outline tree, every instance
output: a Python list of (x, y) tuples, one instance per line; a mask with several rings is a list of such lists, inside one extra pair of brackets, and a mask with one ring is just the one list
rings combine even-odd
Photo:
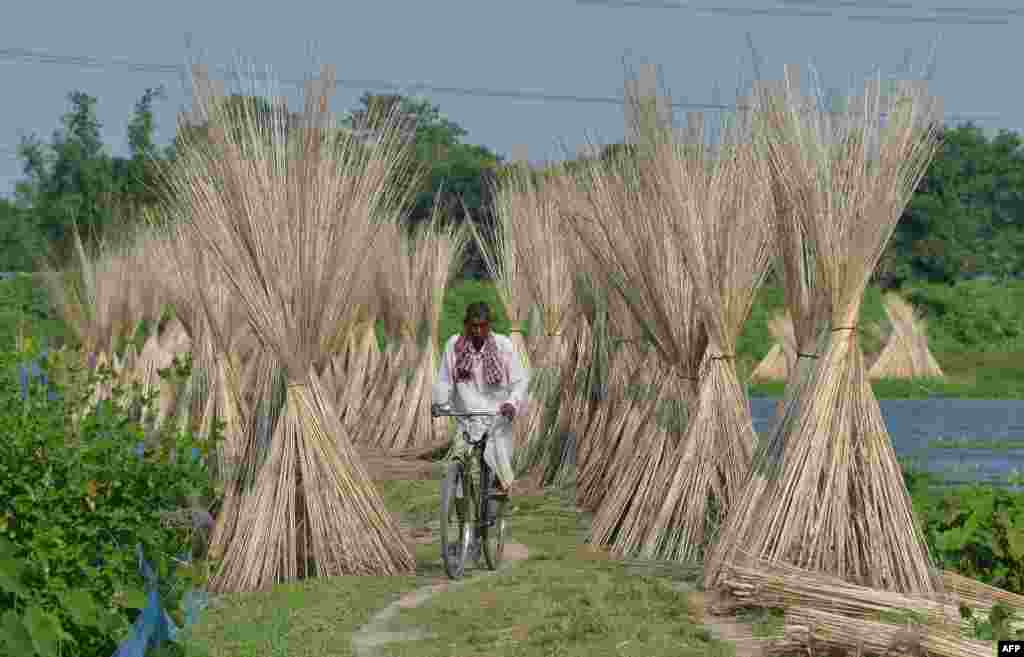
[(151, 206), (158, 201), (158, 179), (157, 162), (171, 156), (172, 152), (161, 152), (154, 142), (154, 121), (153, 106), (155, 100), (166, 100), (165, 89), (161, 86), (157, 88), (147, 88), (136, 104), (127, 129), (129, 148), (131, 155), (128, 159), (114, 158), (114, 176), (119, 181), (122, 193), (131, 199), (131, 205), (136, 212), (142, 207)]
[(0, 199), (0, 271), (13, 272), (34, 270), (36, 264), (33, 260), (33, 254), (40, 253), (44, 245), (43, 239), (31, 222), (27, 212), (15, 203), (6, 199)]
[(113, 157), (106, 152), (101, 135), (102, 126), (96, 115), (96, 98), (77, 90), (68, 94), (70, 109), (62, 118), (62, 128), (54, 132), (48, 145), (34, 135), (23, 138), (19, 148), (25, 179), (16, 185), (16, 197), (22, 210), (23, 226), (8, 239), (25, 240), (25, 250), (37, 258), (52, 254), (60, 264), (70, 253), (70, 225), (76, 222), (87, 240), (123, 235), (125, 225), (140, 219), (140, 209), (155, 202), (157, 198), (156, 160), (172, 156), (172, 151), (161, 152), (154, 142), (153, 106), (156, 100), (166, 98), (162, 88), (148, 88), (136, 104), (128, 126), (130, 158)]
[(63, 128), (53, 133), (51, 144), (47, 147), (34, 135), (22, 139), (18, 152), (25, 162), (23, 170), (28, 179), (16, 187), (18, 197), (28, 205), (35, 229), (52, 247), (57, 258), (61, 259), (69, 253), (68, 228), (72, 221), (77, 221), (87, 235), (97, 233), (110, 216), (99, 200), (114, 189), (111, 158), (105, 154), (100, 131), (102, 126), (95, 115), (96, 98), (75, 90), (67, 96), (72, 108), (62, 118)]
[(970, 123), (943, 131), (943, 143), (900, 221), (879, 269), (878, 279), (884, 284), (895, 285), (912, 277), (947, 283), (971, 275), (1013, 276), (1024, 271), (1024, 253), (1020, 248), (1024, 235), (1024, 157), (1020, 135), (1005, 131), (990, 140), (976, 127)]
[[(360, 100), (360, 106), (343, 119), (342, 125), (352, 130), (370, 131), (379, 126), (380, 117), (395, 111), (401, 115), (397, 120), (405, 127), (412, 142), (415, 160), (425, 171), (423, 182), (416, 191), (409, 219), (411, 226), (429, 219), (437, 201), (456, 223), (468, 220), (489, 221), (490, 189), (494, 169), (502, 159), (486, 147), (462, 142), (467, 134), (466, 130), (443, 115), (437, 106), (424, 99), (416, 99), (393, 94), (377, 94), (365, 93)], [(482, 261), (474, 243), (470, 242), (463, 275), (473, 275), (480, 272)], [(464, 215), (463, 203), (470, 216)]]

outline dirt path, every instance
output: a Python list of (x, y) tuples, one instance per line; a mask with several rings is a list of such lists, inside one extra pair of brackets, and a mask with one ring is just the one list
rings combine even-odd
[(398, 632), (389, 629), (393, 620), (401, 610), (418, 607), (424, 604), (436, 595), (457, 589), (465, 585), (506, 570), (527, 559), (529, 555), (528, 549), (522, 544), (510, 542), (505, 544), (504, 561), (498, 571), (476, 570), (473, 575), (460, 581), (452, 581), (446, 580), (414, 590), (403, 595), (396, 601), (374, 614), (370, 621), (353, 634), (351, 641), (352, 649), (355, 657), (383, 657), (382, 647), (387, 644), (404, 641), (412, 641), (432, 638), (433, 635), (421, 629), (416, 629)]

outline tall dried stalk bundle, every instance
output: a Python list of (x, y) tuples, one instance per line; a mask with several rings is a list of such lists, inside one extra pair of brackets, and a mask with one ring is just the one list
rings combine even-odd
[[(609, 299), (600, 270), (573, 230), (566, 226), (563, 230), (564, 247), (569, 257), (568, 268), (574, 272), (573, 287), (574, 294), (570, 318), (565, 323), (563, 340), (566, 347), (560, 369), (558, 397), (549, 399), (549, 404), (557, 404), (557, 413), (551, 412), (546, 417), (547, 446), (542, 481), (545, 485), (576, 483), (579, 458), (602, 433), (609, 410), (609, 379), (615, 340), (611, 323)], [(544, 188), (557, 202), (564, 214), (585, 212), (588, 201), (580, 180), (568, 170), (556, 168), (545, 176)]]
[(613, 393), (615, 358), (615, 345), (607, 297), (592, 264), (588, 262), (582, 247), (575, 249), (577, 274), (577, 305), (581, 311), (582, 321), (577, 323), (575, 345), (566, 369), (569, 385), (565, 387), (573, 393), (571, 401), (576, 407), (568, 422), (574, 437), (572, 444), (576, 453), (570, 463), (561, 463), (562, 471), (555, 476), (577, 478), (579, 464), (588, 458), (596, 442), (601, 440), (618, 396)]
[(935, 102), (924, 93), (923, 85), (900, 84), (895, 98), (883, 98), (876, 80), (844, 115), (808, 111), (790, 74), (780, 104), (783, 110), (766, 112), (770, 157), (775, 158), (790, 198), (802, 200), (797, 215), (817, 261), (815, 270), (828, 297), (831, 334), (797, 401), (785, 413), (768, 444), (758, 466), (762, 474), (737, 513), (734, 526), (724, 533), (707, 575), (714, 582), (716, 564), (734, 558), (740, 545), (758, 558), (801, 566), (874, 587), (924, 595), (939, 588), (925, 544), (914, 522), (910, 500), (877, 403), (868, 381), (856, 333), (859, 306), (871, 273), (937, 146)]
[(887, 378), (941, 378), (945, 375), (928, 346), (927, 332), (922, 319), (916, 315), (913, 307), (894, 293), (886, 293), (884, 300), (885, 311), (892, 327), (890, 337), (870, 368), (868, 374), (870, 379)]
[[(329, 353), (338, 326), (346, 324), (353, 310), (349, 303), (368, 282), (364, 267), (378, 225), (396, 220), (409, 201), (410, 187), (404, 184), (409, 150), (401, 140), (397, 112), (375, 119), (376, 139), (368, 147), (352, 138), (322, 132), (326, 96), (308, 93), (300, 127), (292, 127), (281, 112), (268, 112), (251, 102), (231, 110), (222, 98), (200, 96), (196, 99), (210, 118), (204, 136), (190, 134), (179, 155), (180, 165), (165, 171), (167, 212), (187, 231), (210, 264), (218, 268), (245, 309), (247, 320), (263, 347), (274, 355), (284, 380), (284, 402), (265, 460), (261, 463), (254, 484), (241, 501), (236, 524), (211, 587), (221, 591), (250, 590), (305, 576), (410, 573), (415, 561), (356, 454), (335, 407), (314, 369)], [(203, 315), (210, 319), (217, 309), (203, 297)]]
[[(384, 255), (392, 275), (387, 278), (389, 306), (404, 315), (399, 319), (405, 357), (401, 368), (396, 368), (395, 393), (380, 420), (385, 430), (372, 445), (389, 450), (402, 450), (436, 443), (443, 435), (445, 424), (431, 420), (429, 412), (432, 380), (438, 360), (436, 345), (440, 339), (440, 318), (446, 286), (460, 262), (466, 239), (465, 231), (452, 225), (442, 226), (439, 203), (435, 203), (433, 216), (428, 224), (413, 229), (409, 235), (399, 239), (389, 257)], [(386, 249), (381, 248), (378, 253), (386, 254)]]
[(577, 506), (592, 512), (598, 510), (616, 474), (614, 467), (635, 455), (636, 439), (646, 421), (653, 418), (656, 410), (652, 406), (654, 384), (664, 377), (661, 359), (653, 349), (643, 352), (639, 345), (627, 344), (616, 353), (609, 383), (609, 396), (603, 405), (607, 412), (607, 420), (601, 432), (588, 435), (580, 452), (577, 468)]
[(760, 362), (751, 375), (751, 380), (787, 381), (789, 373), (795, 371), (795, 363), (798, 351), (792, 319), (788, 314), (774, 316), (768, 323), (769, 331), (775, 341), (768, 353)]
[[(480, 253), (510, 323), (510, 337), (525, 365), (529, 367), (529, 353), (523, 331), (524, 325), (528, 319), (528, 311), (534, 303), (522, 271), (522, 247), (517, 247), (517, 240), (525, 239), (518, 231), (522, 229), (516, 224), (516, 207), (511, 193), (500, 193), (503, 188), (499, 179), (491, 183), (492, 196), (495, 200), (492, 221), (483, 223), (478, 227), (475, 221), (466, 222), (470, 234)], [(522, 173), (522, 169), (529, 171), (525, 164), (516, 164), (516, 171)]]
[[(830, 301), (822, 282), (813, 242), (809, 238), (805, 227), (819, 209), (814, 205), (817, 180), (812, 176), (800, 176), (789, 168), (785, 152), (786, 144), (772, 138), (771, 128), (778, 132), (786, 114), (785, 95), (778, 86), (762, 82), (758, 86), (758, 116), (764, 129), (761, 143), (766, 155), (765, 160), (775, 211), (769, 214), (773, 229), (774, 267), (781, 280), (787, 309), (784, 324), (775, 326), (784, 334), (782, 350), (788, 342), (793, 353), (788, 365), (787, 383), (775, 424), (766, 440), (761, 441), (747, 482), (739, 499), (728, 516), (709, 557), (706, 572), (706, 583), (711, 584), (721, 563), (735, 556), (735, 549), (744, 547), (752, 522), (756, 522), (757, 503), (768, 484), (767, 478), (778, 469), (789, 435), (795, 428), (800, 406), (805, 397), (818, 355), (823, 351), (831, 335), (828, 329)], [(794, 77), (800, 73), (796, 67), (788, 67), (787, 72)]]
[(92, 363), (109, 362), (118, 339), (124, 337), (127, 330), (133, 327), (131, 322), (132, 274), (130, 252), (127, 246), (99, 243), (94, 256), (88, 253), (76, 227), (73, 234), (77, 264), (64, 273), (49, 271), (43, 279), (55, 309), (81, 346), (82, 354)]
[(353, 330), (352, 339), (352, 357), (349, 361), (341, 391), (338, 398), (338, 405), (343, 425), (352, 427), (362, 417), (360, 413), (369, 395), (375, 391), (373, 383), (378, 372), (384, 369), (381, 365), (381, 354), (377, 338), (375, 322), (369, 319), (364, 323)]
[(524, 303), (531, 303), (536, 311), (530, 322), (530, 340), (527, 362), (531, 370), (531, 388), (527, 414), (517, 424), (515, 438), (517, 445), (514, 466), (519, 473), (531, 470), (562, 453), (564, 422), (559, 416), (563, 411), (556, 395), (560, 392), (561, 366), (566, 360), (570, 344), (567, 332), (573, 307), (574, 277), (557, 187), (523, 165), (507, 169), (494, 186), (495, 231), (480, 240), (489, 256), (489, 267), (499, 278), (499, 293), (513, 305), (509, 311), (517, 322), (523, 320)]
[[(228, 469), (223, 475), (224, 491), (209, 542), (209, 553), (213, 559), (221, 558), (228, 549), (239, 526), (240, 517), (244, 510), (243, 504), (259, 482), (258, 475), (270, 452), (272, 442), (285, 402), (285, 380), (272, 350), (259, 348), (252, 356), (248, 366), (248, 376), (238, 382), (237, 396), (226, 396), (240, 416), (233, 467)], [(246, 523), (240, 524), (244, 530)]]
[(133, 230), (126, 240), (129, 245), (126, 255), (132, 275), (131, 285), (129, 291), (129, 315), (138, 321), (154, 327), (159, 320), (166, 302), (163, 292), (162, 276), (163, 271), (157, 251), (158, 245), (154, 228), (143, 224)]
[[(573, 268), (576, 272), (576, 336), (570, 343), (573, 348), (563, 374), (563, 404), (571, 409), (565, 420), (575, 448), (574, 463), (560, 467), (565, 477), (571, 473), (577, 484), (577, 505), (586, 496), (585, 489), (579, 487), (580, 467), (595, 455), (605, 453), (605, 443), (617, 443), (623, 425), (618, 420), (634, 400), (625, 390), (626, 383), (635, 379), (629, 375), (639, 363), (636, 345), (643, 337), (642, 329), (619, 290), (609, 282), (600, 262), (612, 258), (595, 222), (577, 222), (566, 231)], [(553, 176), (549, 181), (560, 197), (564, 212), (569, 216), (587, 216), (591, 199), (585, 174)], [(602, 256), (595, 257), (591, 249), (603, 249)], [(586, 238), (581, 237), (580, 231), (590, 231)]]
[(417, 321), (415, 293), (418, 281), (415, 258), (412, 238), (396, 222), (381, 226), (375, 237), (374, 251), (383, 255), (375, 264), (374, 279), (380, 314), (388, 340), (388, 348), (385, 357), (387, 365), (373, 386), (363, 413), (364, 429), (357, 438), (359, 443), (377, 448), (387, 448), (398, 431), (397, 416), (404, 412), (407, 394), (411, 394), (418, 350), (418, 339), (425, 336), (426, 324)]
[[(753, 139), (753, 123), (749, 114), (744, 111), (723, 126), (718, 145), (705, 146), (703, 115), (690, 114), (687, 139), (657, 147), (652, 171), (658, 221), (676, 234), (681, 258), (691, 280), (707, 336), (707, 358), (685, 436), (660, 474), (670, 484), (644, 546), (644, 554), (659, 559), (686, 561), (702, 559), (714, 532), (738, 496), (748, 474), (756, 439), (748, 402), (735, 368), (734, 352), (737, 340), (770, 265), (772, 237), (769, 215), (773, 210), (762, 162)], [(750, 104), (741, 97), (738, 106)]]
[(248, 332), (245, 311), (222, 272), (211, 263), (201, 244), (197, 243), (190, 232), (178, 226), (165, 243), (174, 270), (169, 278), (180, 292), (179, 303), (188, 304), (190, 316), (196, 317), (189, 405), (189, 422), (194, 425), (199, 437), (211, 439), (215, 421), (224, 423), (222, 440), (217, 444), (211, 469), (220, 482), (230, 487), (241, 462), (245, 457), (243, 426), (247, 412), (241, 385), (243, 364), (238, 347)]
[(131, 315), (137, 317), (148, 325), (149, 333), (135, 362), (131, 378), (139, 384), (143, 394), (157, 394), (156, 404), (144, 413), (142, 419), (145, 426), (160, 429), (159, 421), (167, 415), (171, 397), (170, 390), (165, 391), (162, 379), (157, 372), (172, 365), (172, 356), (162, 348), (159, 333), (159, 322), (168, 300), (165, 293), (166, 281), (172, 269), (164, 253), (163, 235), (160, 230), (148, 226), (137, 231), (131, 253), (135, 281)]
[[(411, 261), (398, 257), (407, 247), (406, 238), (398, 224), (394, 222), (380, 225), (375, 236), (375, 250), (386, 255), (373, 262), (369, 273), (372, 277), (372, 289), (376, 298), (377, 319), (381, 322), (386, 339), (378, 367), (368, 380), (362, 405), (357, 408), (347, 406), (341, 409), (347, 418), (353, 412), (358, 414), (363, 427), (354, 440), (365, 446), (378, 446), (383, 440), (383, 435), (391, 427), (385, 419), (397, 413), (408, 382), (407, 372), (415, 342), (415, 327), (411, 325), (407, 309), (394, 295), (395, 281), (406, 281), (412, 278), (407, 270)], [(351, 391), (348, 397), (356, 397), (355, 391)]]
[[(598, 338), (592, 341), (593, 364), (581, 371), (589, 380), (596, 408), (590, 409), (591, 416), (586, 428), (579, 432), (576, 463), (577, 505), (590, 509), (597, 508), (596, 496), (605, 492), (596, 485), (605, 474), (604, 465), (618, 444), (628, 415), (639, 399), (626, 388), (640, 380), (651, 366), (657, 369), (661, 363), (648, 364), (644, 360), (649, 351), (644, 340), (643, 330), (619, 290), (606, 279), (600, 265), (602, 259), (593, 257), (586, 244), (599, 249), (604, 243), (597, 232), (582, 240), (577, 230), (599, 231), (594, 222), (578, 222), (569, 234), (575, 244), (571, 250), (580, 279), (588, 282), (589, 296), (581, 306), (594, 309), (584, 316)], [(578, 181), (576, 193), (568, 199), (567, 212), (586, 215), (587, 194), (578, 188), (586, 182)], [(605, 253), (602, 260), (607, 261), (611, 255)]]
[(568, 214), (574, 233), (590, 254), (611, 293), (619, 295), (658, 355), (654, 369), (658, 375), (647, 390), (634, 389), (635, 399), (623, 425), (612, 425), (605, 438), (610, 441), (587, 465), (586, 481), (578, 490), (580, 502), (589, 506), (597, 503), (595, 492), (603, 490), (588, 540), (611, 548), (616, 555), (634, 555), (640, 550), (654, 516), (664, 480), (658, 478), (664, 461), (679, 443), (687, 425), (689, 407), (696, 394), (700, 364), (703, 359), (707, 337), (696, 306), (695, 290), (681, 260), (680, 240), (689, 239), (669, 224), (674, 218), (658, 211), (655, 205), (648, 161), (626, 155), (587, 164), (582, 173), (588, 200), (586, 210)]

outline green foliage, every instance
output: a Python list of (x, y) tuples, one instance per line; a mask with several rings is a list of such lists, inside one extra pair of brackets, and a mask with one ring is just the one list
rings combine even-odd
[[(132, 417), (146, 401), (132, 391), (117, 389), (112, 402), (103, 402), (76, 424), (72, 413), (85, 407), (90, 382), (109, 376), (109, 371), (90, 376), (64, 361), (53, 359), (51, 378), (68, 382), (52, 400), (36, 383), (23, 401), (15, 372), (19, 355), (0, 352), (0, 427), (5, 438), (0, 444), (0, 609), (6, 654), (39, 655), (73, 654), (88, 657), (111, 654), (128, 629), (131, 618), (145, 605), (144, 584), (138, 573), (135, 546), (140, 543), (160, 577), (165, 606), (181, 619), (180, 588), (170, 585), (172, 572), (187, 581), (201, 578), (197, 572), (180, 572), (172, 558), (191, 549), (191, 529), (167, 522), (168, 513), (181, 508), (190, 497), (209, 495), (207, 471), (189, 457), (195, 442), (187, 436), (148, 436)], [(132, 450), (144, 440), (157, 446), (140, 459)]]
[(1004, 282), (976, 281), (960, 282), (953, 286), (921, 283), (908, 286), (905, 291), (907, 300), (918, 308), (926, 318), (929, 340), (933, 349), (945, 352), (1003, 352), (1024, 350), (1024, 281)]
[(965, 605), (961, 605), (959, 611), (962, 618), (969, 621), (971, 629), (970, 638), (985, 641), (992, 641), (1012, 639), (1019, 639), (1024, 637), (1024, 630), (1014, 628), (1010, 625), (1013, 618), (1012, 610), (1000, 602), (996, 602), (992, 607), (986, 617), (983, 613), (980, 616)]
[[(494, 332), (506, 334), (510, 326), (504, 307), (493, 284), (486, 282), (467, 280), (459, 280), (450, 285), (444, 297), (443, 307), (440, 324), (440, 340), (439, 345), (443, 346), (451, 336), (460, 333), (463, 329), (465, 310), (470, 304), (481, 301), (488, 303), (492, 313), (491, 327)], [(528, 332), (528, 327), (523, 327), (524, 332)]]
[(1001, 486), (975, 484), (946, 487), (938, 485), (934, 476), (904, 467), (905, 481), (912, 498), (915, 513), (934, 557), (942, 568), (956, 571), (965, 576), (1017, 593), (1024, 593), (1024, 492)]
[(45, 247), (45, 241), (32, 222), (30, 213), (24, 208), (6, 199), (0, 199), (0, 271), (11, 272), (28, 271), (35, 268), (33, 254), (42, 253)]
[(26, 332), (38, 343), (55, 346), (63, 341), (66, 336), (65, 326), (53, 315), (47, 290), (34, 275), (21, 274), (0, 282), (0, 350), (14, 345), (18, 330)]
[[(341, 124), (350, 129), (367, 129), (386, 112), (397, 112), (402, 115), (412, 134), (415, 165), (424, 172), (423, 180), (414, 191), (413, 202), (408, 219), (410, 225), (417, 225), (429, 219), (437, 203), (444, 214), (456, 222), (486, 220), (489, 212), (492, 177), (500, 158), (486, 147), (462, 142), (467, 132), (460, 126), (443, 115), (437, 106), (424, 99), (391, 94), (367, 94), (360, 99), (360, 107), (350, 112)], [(468, 247), (466, 272), (478, 272), (483, 268), (475, 243), (471, 241)]]
[(928, 170), (900, 221), (879, 271), (880, 278), (896, 285), (911, 279), (923, 279), (939, 282), (946, 282), (962, 278), (966, 275), (987, 273), (1001, 278), (1024, 272), (1024, 157), (1020, 135), (1005, 131), (989, 140), (978, 127), (968, 124), (945, 130), (940, 151)]
[(16, 194), (21, 210), (18, 222), (11, 227), (12, 250), (25, 254), (17, 262), (19, 270), (36, 270), (39, 259), (49, 255), (62, 265), (71, 254), (71, 226), (76, 222), (87, 240), (122, 237), (140, 216), (139, 209), (155, 201), (156, 181), (154, 159), (172, 154), (161, 154), (153, 143), (153, 102), (164, 97), (162, 89), (147, 89), (137, 105), (127, 128), (132, 155), (129, 159), (109, 156), (100, 136), (102, 127), (96, 115), (96, 98), (77, 90), (67, 95), (71, 108), (62, 118), (63, 129), (55, 131), (48, 145), (35, 135), (23, 139), (19, 149), (26, 178), (16, 186)]

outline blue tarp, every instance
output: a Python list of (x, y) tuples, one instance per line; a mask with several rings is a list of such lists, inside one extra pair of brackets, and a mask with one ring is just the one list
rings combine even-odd
[[(112, 657), (144, 657), (148, 651), (168, 641), (176, 641), (180, 630), (162, 606), (159, 590), (159, 583), (156, 572), (146, 559), (141, 544), (136, 546), (140, 574), (144, 577), (147, 599), (147, 604), (137, 618), (128, 637), (120, 644)], [(47, 354), (45, 349), (37, 359), (19, 365), (18, 372), (22, 399), (27, 400), (31, 383), (40, 383), (47, 391), (48, 400), (53, 401), (57, 399), (57, 393), (50, 384), (47, 374), (43, 367)], [(195, 624), (208, 603), (208, 593), (201, 590), (190, 590), (183, 595), (184, 623), (186, 628)], [(140, 442), (132, 450), (141, 459), (145, 453), (144, 443)], [(192, 448), (192, 457), (197, 460), (202, 457), (199, 448)], [(180, 555), (183, 561), (189, 561), (189, 555)]]
[[(142, 546), (138, 544), (136, 548), (140, 572), (143, 576), (146, 584), (147, 604), (137, 618), (127, 639), (121, 643), (112, 657), (144, 657), (147, 651), (157, 647), (168, 641), (176, 641), (181, 630), (162, 607), (159, 591), (159, 581), (154, 570), (144, 556)], [(208, 594), (204, 591), (190, 590), (184, 594), (183, 601), (186, 628), (195, 624), (208, 603)]]
[[(144, 657), (147, 651), (157, 647), (168, 641), (176, 641), (180, 630), (162, 606), (159, 593), (159, 581), (153, 568), (144, 558), (142, 546), (138, 545), (136, 549), (139, 562), (139, 571), (145, 580), (147, 597), (147, 605), (136, 619), (130, 635), (118, 648), (112, 657)], [(192, 627), (198, 620), (201, 612), (208, 604), (208, 593), (200, 590), (188, 590), (183, 597), (184, 618), (185, 628)], [(134, 450), (140, 459), (144, 454), (144, 443), (139, 443)], [(197, 461), (200, 457), (200, 451), (194, 447), (191, 454)], [(179, 555), (179, 559), (186, 562), (190, 560), (189, 555)]]

